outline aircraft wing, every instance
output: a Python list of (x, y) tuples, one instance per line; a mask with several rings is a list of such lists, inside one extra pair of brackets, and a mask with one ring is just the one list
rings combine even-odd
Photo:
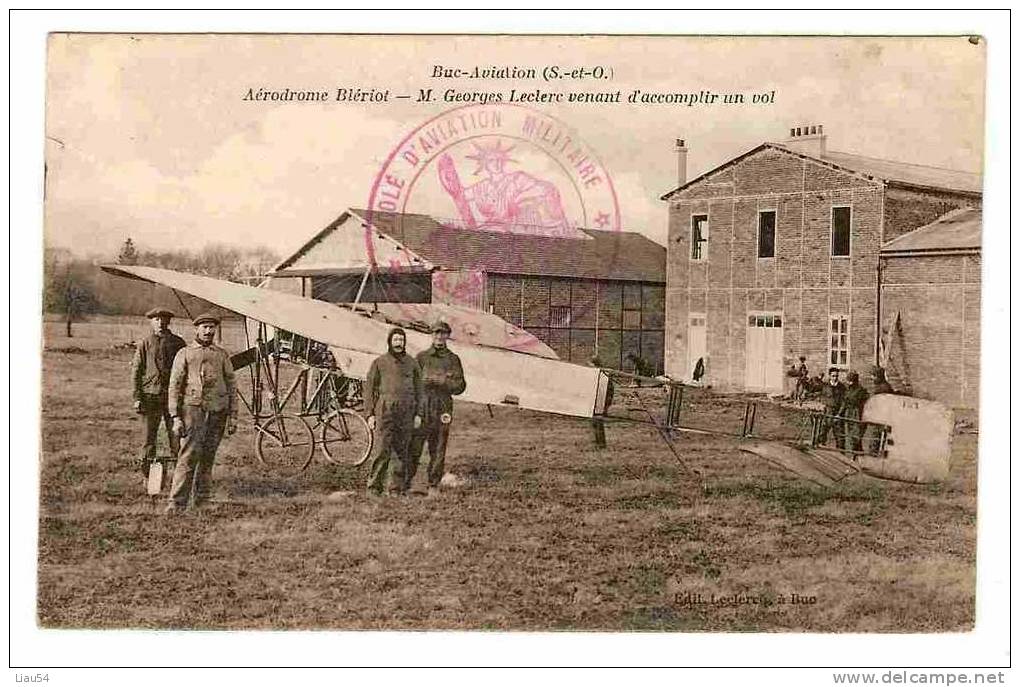
[(451, 341), (500, 348), (552, 359), (559, 359), (554, 350), (529, 332), (513, 325), (494, 314), (452, 305), (429, 303), (364, 303), (357, 307), (366, 312), (378, 311), (389, 322), (421, 331), (438, 319), (446, 321), (452, 328)]
[[(295, 295), (166, 269), (139, 266), (103, 265), (102, 270), (115, 275), (159, 284), (204, 300), (250, 319), (312, 339), (330, 346), (346, 374), (364, 379), (373, 358), (386, 352), (386, 338), (392, 326), (375, 319), (332, 304)], [(500, 348), (450, 341), (450, 348), (461, 357), (468, 388), (459, 398), (471, 402), (495, 405), (510, 405), (540, 411), (588, 418), (604, 409), (597, 406), (604, 400), (607, 378), (598, 369)], [(431, 335), (407, 330), (407, 345), (410, 353), (415, 354), (431, 345)]]

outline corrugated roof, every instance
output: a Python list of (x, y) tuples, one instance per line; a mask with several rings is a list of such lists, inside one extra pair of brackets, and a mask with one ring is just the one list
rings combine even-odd
[(955, 210), (928, 224), (884, 244), (881, 253), (904, 252), (919, 252), (953, 250), (979, 250), (981, 246), (981, 228), (982, 210), (968, 207)]
[[(446, 225), (435, 217), (418, 214), (377, 212), (373, 213), (388, 234), (407, 248), (438, 266), (453, 269), (480, 269), (493, 273), (533, 275), (636, 281), (665, 282), (666, 248), (638, 233), (582, 229), (587, 238), (568, 238), (464, 229)], [(368, 213), (364, 210), (352, 209), (353, 213), (364, 219)]]
[(897, 182), (909, 185), (975, 193), (982, 193), (982, 180), (981, 175), (958, 170), (934, 167), (869, 157), (836, 151), (826, 151), (822, 159), (854, 171), (891, 182)]

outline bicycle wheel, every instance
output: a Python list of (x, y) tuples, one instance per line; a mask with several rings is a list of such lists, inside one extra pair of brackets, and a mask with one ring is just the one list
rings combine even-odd
[(256, 426), (256, 452), (261, 465), (274, 474), (285, 477), (295, 476), (305, 470), (311, 462), (316, 442), (313, 432), (302, 417), (294, 415), (278, 415), (270, 419), (264, 424)]
[(359, 466), (367, 460), (373, 446), (373, 434), (366, 421), (362, 416), (349, 409), (342, 409), (336, 413), (331, 414), (323, 420), (320, 437), (320, 445), (325, 457), (329, 462), (340, 465)]

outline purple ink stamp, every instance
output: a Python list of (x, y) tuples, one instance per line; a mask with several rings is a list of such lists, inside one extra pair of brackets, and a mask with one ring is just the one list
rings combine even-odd
[[(428, 269), (414, 247), (427, 246), (429, 255), (447, 257), (452, 269), (441, 263), (431, 276), (432, 302), (481, 310), (485, 301), (486, 273), (530, 274), (535, 249), (566, 250), (563, 239), (592, 240), (582, 229), (620, 231), (620, 209), (611, 177), (596, 154), (574, 130), (556, 117), (519, 105), (501, 103), (458, 107), (438, 115), (409, 132), (389, 153), (371, 187), (365, 218), (365, 245), (371, 265), (381, 273), (420, 273)], [(534, 339), (515, 328), (508, 328), (503, 346), (524, 351)], [(382, 246), (379, 234), (393, 238), (399, 246)]]

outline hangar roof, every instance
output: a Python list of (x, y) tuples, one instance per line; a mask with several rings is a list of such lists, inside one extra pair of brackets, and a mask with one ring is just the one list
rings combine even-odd
[[(475, 269), (493, 273), (652, 282), (665, 283), (666, 248), (639, 233), (582, 229), (567, 238), (516, 231), (494, 231), (462, 228), (454, 221), (423, 214), (375, 212), (372, 220), (376, 230), (384, 233), (412, 253), (439, 268), (463, 270)], [(293, 255), (278, 265), (276, 271), (291, 273), (290, 266), (315, 244), (328, 239), (329, 233), (343, 223), (339, 219), (314, 237)], [(353, 215), (364, 221), (370, 214), (364, 209), (352, 209), (344, 215)], [(316, 264), (317, 269), (329, 267)]]
[(943, 251), (981, 250), (981, 229), (982, 213), (980, 209), (967, 207), (954, 210), (928, 224), (903, 235), (884, 244), (881, 250), (883, 254), (891, 253)]

